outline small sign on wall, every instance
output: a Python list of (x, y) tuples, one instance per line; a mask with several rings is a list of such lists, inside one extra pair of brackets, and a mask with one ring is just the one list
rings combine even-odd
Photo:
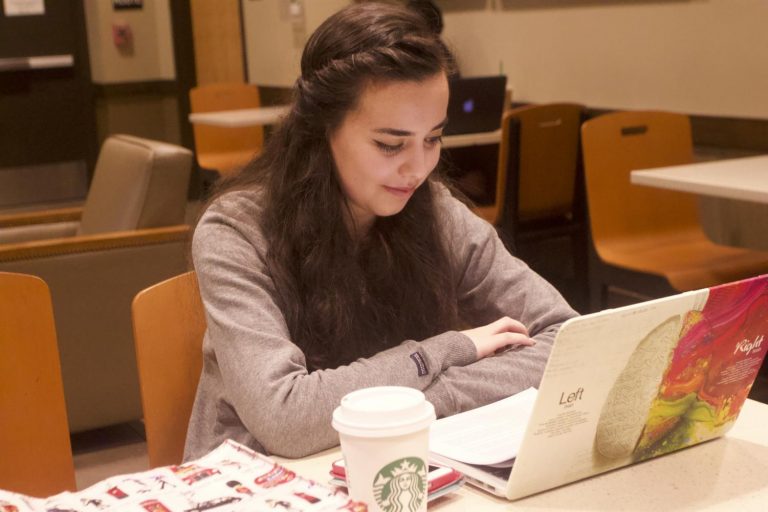
[(3, 5), (5, 16), (41, 15), (45, 14), (45, 7), (44, 0), (3, 0)]
[(143, 9), (143, 0), (113, 0), (113, 10)]

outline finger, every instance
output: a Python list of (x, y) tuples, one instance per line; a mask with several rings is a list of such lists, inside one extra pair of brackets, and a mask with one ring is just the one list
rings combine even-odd
[(527, 328), (521, 322), (510, 317), (505, 316), (496, 321), (492, 324), (496, 333), (507, 332), (519, 333), (527, 336), (529, 334)]
[(504, 332), (497, 335), (500, 340), (500, 346), (517, 345), (532, 346), (536, 344), (536, 341), (524, 334), (508, 332)]

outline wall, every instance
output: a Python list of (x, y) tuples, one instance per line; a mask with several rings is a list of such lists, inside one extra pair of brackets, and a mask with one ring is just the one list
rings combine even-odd
[(97, 96), (96, 105), (96, 112), (99, 141), (104, 141), (110, 134), (123, 133), (182, 145), (182, 138), (179, 120), (179, 105), (174, 91), (164, 89), (156, 90), (138, 87), (125, 90), (103, 91)]
[[(350, 0), (241, 0), (243, 14), (248, 82), (264, 86), (277, 87), (291, 87), (299, 75), (301, 52), (308, 36), (330, 15), (351, 2)], [(296, 12), (291, 15), (291, 3), (295, 6)]]
[(516, 102), (574, 101), (600, 108), (655, 108), (697, 114), (729, 117), (768, 118), (768, 31), (765, 26), (768, 15), (768, 3), (764, 0), (688, 0), (628, 1), (562, 0), (437, 0), (444, 13), (445, 36), (457, 53), (463, 74), (470, 75), (498, 73), (500, 68), (508, 75)]
[[(175, 74), (169, 0), (145, 0), (142, 9), (114, 11), (110, 0), (84, 0), (91, 65), (91, 73), (94, 83), (103, 84), (160, 80), (174, 80)], [(129, 24), (133, 35), (133, 43), (132, 48), (120, 51), (112, 42), (112, 26), (114, 22)]]
[[(173, 143), (181, 143), (182, 136), (179, 121), (179, 109), (175, 82), (176, 78), (170, 5), (170, 0), (144, 0), (142, 9), (114, 10), (111, 0), (84, 0), (92, 80), (97, 85), (95, 101), (98, 139), (102, 141), (111, 134), (125, 133)], [(132, 44), (124, 48), (118, 48), (113, 42), (113, 23), (128, 24), (132, 33)]]
[(197, 85), (225, 82), (243, 82), (245, 78), (243, 46), (239, 0), (192, 0), (191, 4), (194, 38), (194, 46), (197, 81)]
[(98, 151), (95, 114), (92, 101), (92, 90), (83, 4), (80, 0), (45, 1), (45, 14), (25, 16), (4, 16), (4, 5), (0, 2), (0, 56), (7, 58), (22, 58), (47, 55), (69, 55), (73, 57), (72, 65), (49, 69), (6, 69), (0, 72), (0, 207), (26, 207), (33, 204), (66, 202), (84, 198), (88, 183), (88, 170), (92, 168)]

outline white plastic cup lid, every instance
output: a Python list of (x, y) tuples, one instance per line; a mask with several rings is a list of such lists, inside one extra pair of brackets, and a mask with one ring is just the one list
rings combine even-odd
[(395, 386), (365, 388), (352, 392), (343, 397), (340, 404), (333, 412), (332, 426), (341, 434), (363, 437), (386, 437), (404, 435), (427, 428), (436, 417), (434, 407), (425, 397), (421, 391), (411, 388)]

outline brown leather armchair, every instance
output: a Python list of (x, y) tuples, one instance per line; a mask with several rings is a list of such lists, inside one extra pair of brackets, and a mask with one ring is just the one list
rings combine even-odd
[(113, 135), (102, 146), (84, 207), (24, 214), (0, 215), (0, 271), (25, 273), (39, 276), (49, 284), (53, 301), (70, 431), (76, 432), (142, 418), (142, 414), (131, 325), (131, 301), (139, 290), (187, 270), (187, 247), (190, 229), (184, 222), (193, 153), (182, 147), (125, 135)]

